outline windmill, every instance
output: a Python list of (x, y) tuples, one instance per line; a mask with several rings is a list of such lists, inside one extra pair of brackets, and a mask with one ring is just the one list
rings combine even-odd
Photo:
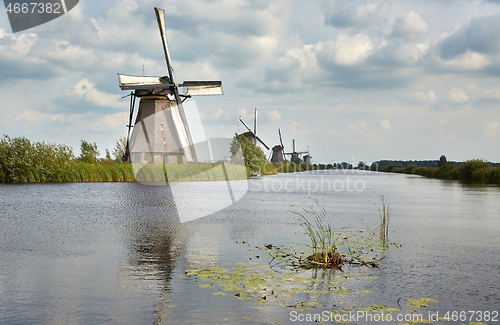
[(300, 161), (299, 155), (303, 154), (307, 154), (307, 156), (309, 156), (309, 152), (307, 151), (303, 151), (297, 152), (295, 146), (295, 139), (292, 139), (292, 152), (286, 153), (283, 154), (285, 155), (289, 155), (290, 159), (290, 161), (296, 163)]
[(272, 149), (272, 155), (270, 161), (273, 163), (280, 163), (285, 161), (284, 156), (284, 151), (283, 153), (284, 147), (281, 134), (281, 130), (279, 128), (278, 130), (280, 142), (280, 145), (275, 145)]
[(314, 158), (310, 155), (309, 151), (309, 147), (308, 145), (307, 154), (303, 156), (303, 162), (309, 165), (313, 164), (312, 163), (312, 158)]
[[(165, 11), (154, 7), (157, 20), (165, 57), (168, 76), (157, 77), (147, 76), (137, 76), (118, 74), (119, 86), (122, 90), (131, 90), (130, 110), (128, 128), (126, 151), (126, 160), (135, 162), (154, 163), (182, 163), (198, 161), (191, 131), (188, 124), (188, 119), (182, 103), (191, 96), (206, 95), (223, 95), (222, 81), (185, 81), (181, 84), (175, 83), (167, 41), (165, 22)], [(136, 97), (141, 98), (134, 126), (132, 126)], [(180, 88), (184, 89), (183, 93), (178, 92)]]
[(255, 107), (254, 123), (254, 127), (253, 131), (250, 129), (240, 116), (239, 120), (244, 126), (248, 131), (249, 132), (242, 133), (245, 135), (253, 141), (255, 145), (257, 145), (262, 151), (266, 152), (270, 149), (269, 148), (257, 135), (257, 110)]

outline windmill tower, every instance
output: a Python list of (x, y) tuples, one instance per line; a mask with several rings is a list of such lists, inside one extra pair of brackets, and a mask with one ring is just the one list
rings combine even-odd
[[(161, 37), (168, 75), (163, 77), (135, 76), (118, 74), (119, 86), (122, 90), (131, 90), (130, 110), (129, 119), (126, 152), (126, 160), (134, 162), (149, 163), (182, 163), (198, 161), (192, 135), (188, 123), (188, 118), (183, 107), (183, 101), (192, 96), (203, 95), (223, 95), (222, 81), (185, 81), (181, 84), (175, 84), (167, 40), (164, 11), (154, 7)], [(131, 125), (134, 113), (136, 98), (141, 98), (134, 126)], [(178, 90), (183, 89), (183, 94)]]
[(281, 134), (281, 130), (279, 128), (278, 130), (280, 141), (280, 145), (275, 145), (272, 149), (272, 151), (271, 162), (277, 164), (275, 163), (280, 163), (285, 161), (284, 156), (284, 147)]

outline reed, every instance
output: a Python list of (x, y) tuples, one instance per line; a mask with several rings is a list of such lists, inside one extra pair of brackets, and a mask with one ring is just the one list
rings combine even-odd
[(135, 181), (133, 169), (131, 164), (123, 163), (106, 162), (88, 163), (73, 160), (71, 173), (66, 181), (73, 182), (124, 182)]
[(25, 137), (11, 138), (6, 135), (0, 140), (0, 181), (5, 183), (18, 182), (64, 182), (71, 168), (70, 163), (72, 158), (74, 158), (72, 149), (68, 146), (62, 145), (48, 144), (44, 142), (32, 142)]
[(385, 195), (379, 195), (381, 206), (380, 208), (376, 207), (378, 208), (380, 217), (379, 234), (380, 241), (385, 245), (388, 245), (389, 231), (390, 210), (388, 198), (387, 200), (384, 196)]
[[(312, 254), (306, 258), (306, 265), (312, 268), (341, 268), (345, 261), (344, 257), (337, 249), (336, 241), (333, 228), (329, 220), (328, 221), (326, 210), (321, 206), (317, 200), (313, 200), (319, 208), (319, 212), (312, 207), (306, 208), (302, 208), (303, 212), (294, 212), (299, 218), (299, 224), (305, 231), (311, 241)], [(312, 221), (310, 220), (308, 216), (312, 216)]]
[(194, 181), (209, 181), (232, 180), (236, 180), (247, 179), (247, 170), (244, 165), (227, 163), (192, 163), (188, 164), (173, 164), (169, 165), (159, 164), (134, 164), (134, 169), (136, 173), (136, 180), (142, 182), (159, 182), (166, 181), (171, 182)]

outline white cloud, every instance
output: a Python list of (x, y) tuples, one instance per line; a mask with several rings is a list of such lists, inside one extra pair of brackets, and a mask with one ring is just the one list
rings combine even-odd
[(238, 114), (242, 119), (246, 119), (250, 117), (250, 116), (247, 110), (243, 108), (239, 108), (238, 110)]
[(468, 101), (469, 100), (469, 96), (462, 90), (460, 88), (454, 87), (449, 91), (449, 101), (453, 103), (464, 103)]
[(485, 55), (470, 51), (468, 51), (465, 53), (457, 56), (453, 58), (448, 60), (444, 60), (438, 57), (438, 62), (441, 67), (449, 69), (458, 70), (476, 70), (481, 69), (491, 64), (491, 60)]
[(434, 102), (438, 99), (434, 90), (430, 90), (426, 92), (422, 91), (410, 91), (405, 93), (400, 96), (403, 99), (412, 103), (422, 104), (425, 103), (432, 103)]
[(21, 55), (22, 56), (26, 56), (38, 39), (37, 35), (33, 33), (19, 34), (21, 35), (12, 34), (8, 34), (7, 32), (0, 28), (0, 53), (4, 56), (11, 56), (15, 57), (19, 59)]
[(353, 132), (356, 133), (362, 132), (365, 128), (366, 130), (367, 124), (364, 122), (359, 122), (359, 123), (351, 125), (348, 126), (348, 129)]
[(70, 99), (70, 100), (81, 99), (88, 102), (88, 103), (104, 107), (121, 107), (119, 95), (114, 95), (103, 92), (96, 89), (94, 84), (92, 84), (88, 79), (81, 79), (75, 86), (71, 88), (66, 90), (66, 97)]
[(397, 19), (394, 24), (393, 29), (393, 35), (401, 37), (412, 40), (417, 39), (422, 35), (429, 31), (429, 24), (422, 18), (420, 14), (414, 11), (409, 11), (406, 15)]
[(266, 114), (269, 119), (274, 122), (281, 120), (282, 117), (280, 113), (276, 110), (272, 110), (270, 111), (266, 111)]
[(91, 125), (92, 129), (96, 131), (100, 131), (114, 129), (125, 124), (124, 121), (124, 117), (122, 113), (115, 113), (113, 114), (109, 114), (104, 116), (100, 118)]
[(491, 138), (495, 137), (500, 129), (500, 123), (496, 121), (492, 121), (488, 123), (487, 123), (484, 129), (484, 134), (487, 138)]
[(495, 88), (497, 89), (486, 89), (482, 91), (483, 95), (484, 93), (488, 99), (499, 100), (500, 100), (500, 88)]
[(384, 120), (380, 122), (381, 127), (385, 130), (387, 130), (391, 129), (391, 125), (390, 120)]
[(368, 56), (374, 47), (369, 37), (365, 35), (359, 34), (352, 37), (345, 34), (337, 35), (336, 42), (328, 41), (318, 43), (315, 47), (315, 51), (328, 60), (333, 57), (335, 63), (342, 65), (353, 65), (362, 61)]
[(34, 110), (22, 109), (19, 114), (14, 117), (14, 122), (21, 122), (25, 123), (29, 125), (34, 125), (44, 123), (52, 122), (61, 123), (65, 123), (70, 120), (74, 120), (74, 118), (71, 118), (70, 115), (58, 113), (57, 114), (53, 114), (35, 111)]
[(223, 110), (219, 108), (217, 108), (212, 114), (212, 116), (216, 118), (220, 118), (222, 115), (223, 114)]

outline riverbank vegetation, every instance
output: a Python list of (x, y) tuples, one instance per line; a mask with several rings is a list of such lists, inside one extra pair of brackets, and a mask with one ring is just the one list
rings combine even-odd
[(4, 135), (0, 140), (0, 183), (50, 183), (73, 182), (131, 182), (135, 181), (148, 182), (186, 181), (233, 180), (249, 178), (255, 170), (264, 175), (275, 174), (278, 170), (273, 164), (267, 163), (263, 153), (251, 142), (243, 142), (243, 155), (231, 162), (177, 164), (133, 164), (123, 162), (124, 158), (126, 142), (124, 137), (116, 141), (116, 146), (113, 151), (113, 159), (108, 149), (106, 152), (106, 158), (99, 158), (100, 153), (96, 144), (81, 140), (80, 155), (75, 156), (72, 148), (66, 145), (41, 142), (33, 142), (23, 136), (14, 138)]
[(393, 164), (381, 165), (372, 164), (371, 170), (376, 171), (397, 173), (414, 174), (430, 178), (434, 178), (446, 180), (457, 180), (469, 183), (500, 184), (500, 165), (491, 163), (481, 159), (474, 159), (468, 160), (462, 163), (452, 162), (448, 162), (445, 156), (441, 156), (439, 160), (433, 162), (434, 164), (424, 167), (413, 164), (408, 164), (403, 167), (397, 167)]
[(66, 145), (41, 142), (32, 142), (24, 137), (11, 138), (5, 135), (0, 140), (0, 183), (39, 183), (50, 182), (54, 183), (69, 182), (122, 181), (135, 181), (132, 165), (122, 164), (109, 159), (97, 160), (98, 151), (96, 145), (82, 140), (81, 155), (75, 158), (72, 148)]

